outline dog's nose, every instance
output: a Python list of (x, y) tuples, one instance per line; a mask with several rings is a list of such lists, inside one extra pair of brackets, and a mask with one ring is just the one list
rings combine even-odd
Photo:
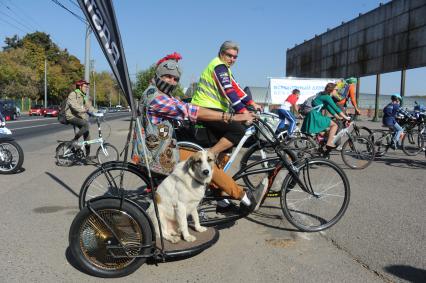
[(206, 169), (202, 171), (205, 176), (208, 176), (210, 172), (210, 171)]

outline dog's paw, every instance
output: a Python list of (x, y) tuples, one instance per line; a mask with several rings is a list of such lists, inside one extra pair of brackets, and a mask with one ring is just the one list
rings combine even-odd
[(165, 238), (165, 239), (172, 243), (174, 243), (174, 244), (179, 242), (181, 239), (179, 236), (168, 236), (166, 237)]
[(196, 239), (196, 237), (192, 235), (189, 234), (185, 237), (184, 235), (184, 240), (188, 242), (194, 242)]
[(207, 228), (206, 227), (198, 226), (199, 227), (195, 227), (195, 230), (198, 232), (203, 232), (207, 231)]

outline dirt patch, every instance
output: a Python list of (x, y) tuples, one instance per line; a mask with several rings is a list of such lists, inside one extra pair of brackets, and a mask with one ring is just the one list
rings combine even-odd
[(294, 246), (296, 243), (296, 241), (292, 239), (268, 239), (264, 241), (267, 243), (265, 244), (275, 247), (286, 248)]

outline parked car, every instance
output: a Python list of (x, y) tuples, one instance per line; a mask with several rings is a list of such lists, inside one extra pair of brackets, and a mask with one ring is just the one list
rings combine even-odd
[(118, 112), (118, 109), (115, 107), (109, 107), (108, 111), (109, 113), (113, 113)]
[(35, 105), (31, 107), (29, 111), (29, 116), (37, 115), (38, 116), (44, 115), (43, 111), (44, 109), (43, 105)]
[(98, 108), (98, 112), (99, 112), (104, 114), (108, 112), (108, 107), (100, 107)]
[(17, 108), (14, 100), (7, 99), (4, 99), (0, 100), (0, 110), (7, 121), (12, 120), (16, 120), (18, 117)]
[(53, 117), (57, 117), (58, 115), (59, 110), (59, 106), (57, 105), (52, 105), (50, 106), (46, 107), (48, 108), (43, 109), (43, 114), (45, 117), (49, 116)]

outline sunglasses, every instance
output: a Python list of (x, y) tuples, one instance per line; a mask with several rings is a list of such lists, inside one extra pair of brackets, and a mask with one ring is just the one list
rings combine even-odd
[(225, 52), (223, 54), (229, 58), (237, 59), (238, 57), (238, 55), (233, 55), (229, 53)]

